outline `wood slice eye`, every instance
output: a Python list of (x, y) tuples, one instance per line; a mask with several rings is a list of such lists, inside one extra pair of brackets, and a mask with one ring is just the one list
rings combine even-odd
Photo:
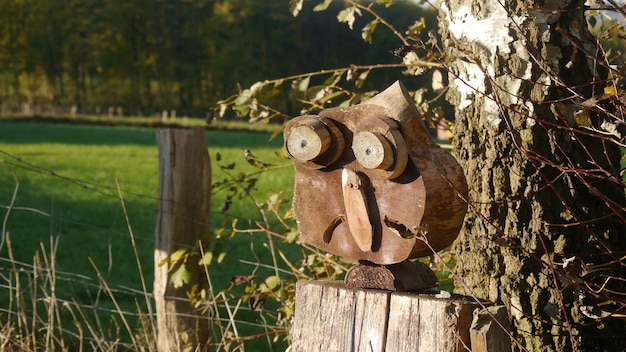
[(394, 179), (401, 175), (404, 171), (408, 162), (408, 150), (404, 139), (396, 121), (390, 118), (368, 118), (363, 120), (357, 125), (352, 145), (353, 152), (358, 162), (364, 167), (375, 171), (382, 177), (386, 179)]
[(370, 169), (375, 169), (386, 170), (394, 164), (394, 157), (392, 147), (385, 137), (377, 133), (365, 131), (357, 134), (354, 138), (352, 146), (353, 151), (356, 158), (363, 167)]
[(343, 152), (345, 144), (343, 135), (339, 129), (330, 119), (321, 117), (314, 115), (307, 115), (298, 117), (293, 119), (286, 125), (284, 134), (285, 148), (289, 156), (294, 160), (301, 163), (310, 168), (314, 169), (318, 169), (326, 167), (338, 160)]
[(293, 158), (301, 162), (307, 162), (319, 156), (327, 150), (331, 142), (330, 134), (320, 121), (316, 121), (314, 120), (291, 129), (289, 136), (286, 142), (286, 146), (289, 153)]

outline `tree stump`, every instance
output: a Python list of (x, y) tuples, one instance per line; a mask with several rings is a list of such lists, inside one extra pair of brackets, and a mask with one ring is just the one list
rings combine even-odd
[[(398, 292), (354, 288), (338, 281), (303, 281), (297, 283), (295, 314), (292, 327), (292, 351), (297, 352), (371, 351), (376, 352), (430, 351), (445, 352), (469, 351), (473, 346), (470, 329), (475, 311), (481, 309), (481, 304), (470, 298), (461, 296), (455, 296), (448, 298), (438, 298), (435, 294)], [(472, 351), (506, 351), (506, 349), (472, 349)], [(508, 316), (497, 316), (508, 323)]]

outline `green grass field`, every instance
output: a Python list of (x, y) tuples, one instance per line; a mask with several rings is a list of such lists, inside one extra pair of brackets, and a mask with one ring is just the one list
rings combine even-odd
[[(44, 123), (0, 122), (0, 214), (8, 239), (0, 249), (0, 270), (5, 271), (14, 263), (33, 264), (35, 253), (54, 249), (55, 266), (59, 273), (56, 296), (77, 300), (87, 305), (98, 305), (99, 309), (107, 309), (107, 298), (97, 280), (97, 270), (112, 288), (118, 288), (124, 309), (133, 310), (137, 296), (129, 293), (142, 290), (140, 276), (118, 191), (118, 183), (125, 202), (149, 292), (152, 285), (153, 256), (158, 184), (158, 155), (155, 129), (128, 127), (109, 127)], [(214, 183), (227, 177), (216, 164), (216, 153), (221, 154), (222, 164), (235, 163), (234, 174), (259, 171), (244, 161), (242, 149), (248, 148), (264, 162), (283, 166), (261, 174), (254, 195), (259, 200), (265, 199), (268, 194), (288, 190), (280, 196), (290, 200), (293, 177), (290, 161), (277, 155), (282, 142), (279, 138), (270, 142), (270, 133), (227, 131), (206, 131), (206, 138), (212, 164)], [(228, 286), (231, 275), (250, 273), (254, 268), (244, 262), (256, 262), (265, 255), (264, 239), (255, 240), (254, 236), (239, 235), (229, 244), (227, 256), (222, 264), (211, 266), (211, 278), (217, 290)], [(227, 213), (246, 226), (262, 219), (250, 200), (235, 201)], [(212, 195), (212, 227), (219, 228), (224, 218), (218, 214), (226, 196), (226, 190)], [(8, 259), (9, 243), (13, 260)]]

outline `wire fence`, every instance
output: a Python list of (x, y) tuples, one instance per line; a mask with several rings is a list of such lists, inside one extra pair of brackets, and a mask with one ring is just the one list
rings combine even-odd
[[(7, 168), (6, 177), (12, 174), (14, 185), (12, 192), (0, 195), (0, 206), (2, 217), (2, 239), (0, 245), (0, 301), (6, 302), (0, 306), (0, 343), (4, 350), (20, 349), (37, 350), (39, 345), (64, 349), (84, 348), (134, 350), (154, 350), (155, 319), (154, 298), (151, 288), (153, 277), (154, 226), (157, 215), (156, 203), (162, 200), (151, 194), (127, 192), (116, 187), (78, 178), (31, 162), (25, 157), (0, 149), (0, 167)], [(212, 324), (212, 344), (219, 350), (244, 350), (244, 341), (261, 339), (261, 350), (272, 347), (274, 337), (284, 333), (285, 327), (270, 323), (267, 316), (272, 311), (254, 310), (246, 303), (245, 291), (234, 289), (229, 277), (243, 272), (227, 272), (232, 268), (257, 274), (265, 270), (272, 273), (277, 270), (286, 275), (292, 275), (291, 271), (263, 264), (258, 252), (266, 249), (255, 239), (248, 243), (240, 241), (237, 250), (237, 256), (209, 268), (210, 287), (202, 303), (205, 316)], [(55, 187), (66, 187), (78, 192), (87, 192), (104, 203), (119, 203), (116, 218), (94, 223), (90, 215), (81, 216), (79, 207), (59, 210), (60, 205), (52, 202), (49, 210), (23, 203), (20, 194), (30, 185), (22, 185), (16, 173), (34, 175), (43, 182), (55, 181)], [(240, 223), (253, 224), (262, 220), (214, 211), (210, 217), (221, 219), (212, 231), (223, 230), (222, 222), (235, 220)], [(127, 224), (121, 213), (127, 211), (133, 215)], [(142, 217), (139, 231), (132, 226), (138, 217)], [(52, 339), (42, 332), (51, 330)], [(150, 283), (143, 287), (141, 281)]]

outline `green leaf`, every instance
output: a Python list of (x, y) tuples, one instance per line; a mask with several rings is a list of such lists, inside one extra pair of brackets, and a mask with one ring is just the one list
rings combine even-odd
[(163, 259), (158, 263), (158, 265), (156, 266), (160, 267), (164, 265), (170, 261), (170, 259), (171, 258), (167, 257)]
[(250, 104), (251, 100), (251, 93), (249, 89), (245, 89), (235, 100), (234, 104), (237, 105), (245, 105)]
[(211, 252), (205, 252), (201, 259), (199, 261), (198, 265), (208, 266), (211, 264), (213, 257), (213, 253)]
[(295, 89), (300, 92), (304, 94), (307, 90), (309, 86), (310, 80), (310, 76), (305, 77), (305, 78), (295, 81)]
[(279, 277), (274, 275), (267, 278), (266, 279), (261, 287), (261, 292), (266, 292), (273, 291), (273, 290), (280, 285), (280, 281), (281, 281)]
[(383, 4), (387, 8), (393, 5), (393, 0), (376, 0), (375, 3), (379, 4)]
[(334, 92), (325, 96), (325, 100), (324, 103), (330, 102), (334, 99), (339, 97), (345, 94), (343, 91), (338, 91)]
[(267, 201), (270, 206), (274, 207), (278, 201), (281, 194), (279, 193), (273, 193), (268, 196)]
[(187, 248), (180, 248), (170, 255), (170, 261), (172, 265), (175, 265), (177, 263), (187, 254), (188, 250)]
[(240, 117), (244, 117), (248, 115), (250, 112), (250, 105), (246, 104), (247, 105), (237, 105), (233, 106), (233, 110), (237, 111), (237, 112)]
[(360, 88), (364, 83), (368, 76), (370, 72), (370, 70), (365, 70), (367, 71), (362, 72), (359, 76), (355, 83), (356, 88)]
[(323, 104), (323, 99), (329, 90), (329, 87), (323, 86), (312, 86), (307, 92), (307, 96), (310, 97), (310, 100), (315, 101), (321, 101)]
[(366, 42), (370, 44), (372, 43), (372, 35), (374, 32), (377, 26), (378, 22), (378, 20), (374, 20), (370, 22), (364, 27), (363, 27), (361, 35), (362, 35), (362, 39)]
[(578, 111), (574, 114), (575, 120), (578, 125), (582, 127), (592, 127), (593, 125), (590, 115), (588, 110), (582, 110)]
[(325, 1), (317, 5), (313, 8), (313, 11), (318, 12), (327, 10), (327, 9), (332, 2), (334, 0), (323, 0)]
[(179, 288), (183, 286), (184, 284), (189, 283), (190, 280), (192, 276), (192, 272), (188, 270), (186, 264), (182, 263), (176, 271), (172, 274), (171, 279), (172, 284), (175, 288)]
[(334, 86), (338, 84), (341, 79), (343, 75), (347, 70), (343, 69), (341, 70), (336, 70), (333, 74), (333, 75), (328, 77), (324, 82), (325, 87), (326, 86)]
[(297, 230), (293, 230), (289, 232), (286, 235), (285, 239), (287, 243), (292, 243), (297, 240), (299, 236), (299, 232)]
[(217, 263), (220, 264), (222, 263), (227, 254), (227, 252), (225, 251), (219, 253), (217, 259)]

